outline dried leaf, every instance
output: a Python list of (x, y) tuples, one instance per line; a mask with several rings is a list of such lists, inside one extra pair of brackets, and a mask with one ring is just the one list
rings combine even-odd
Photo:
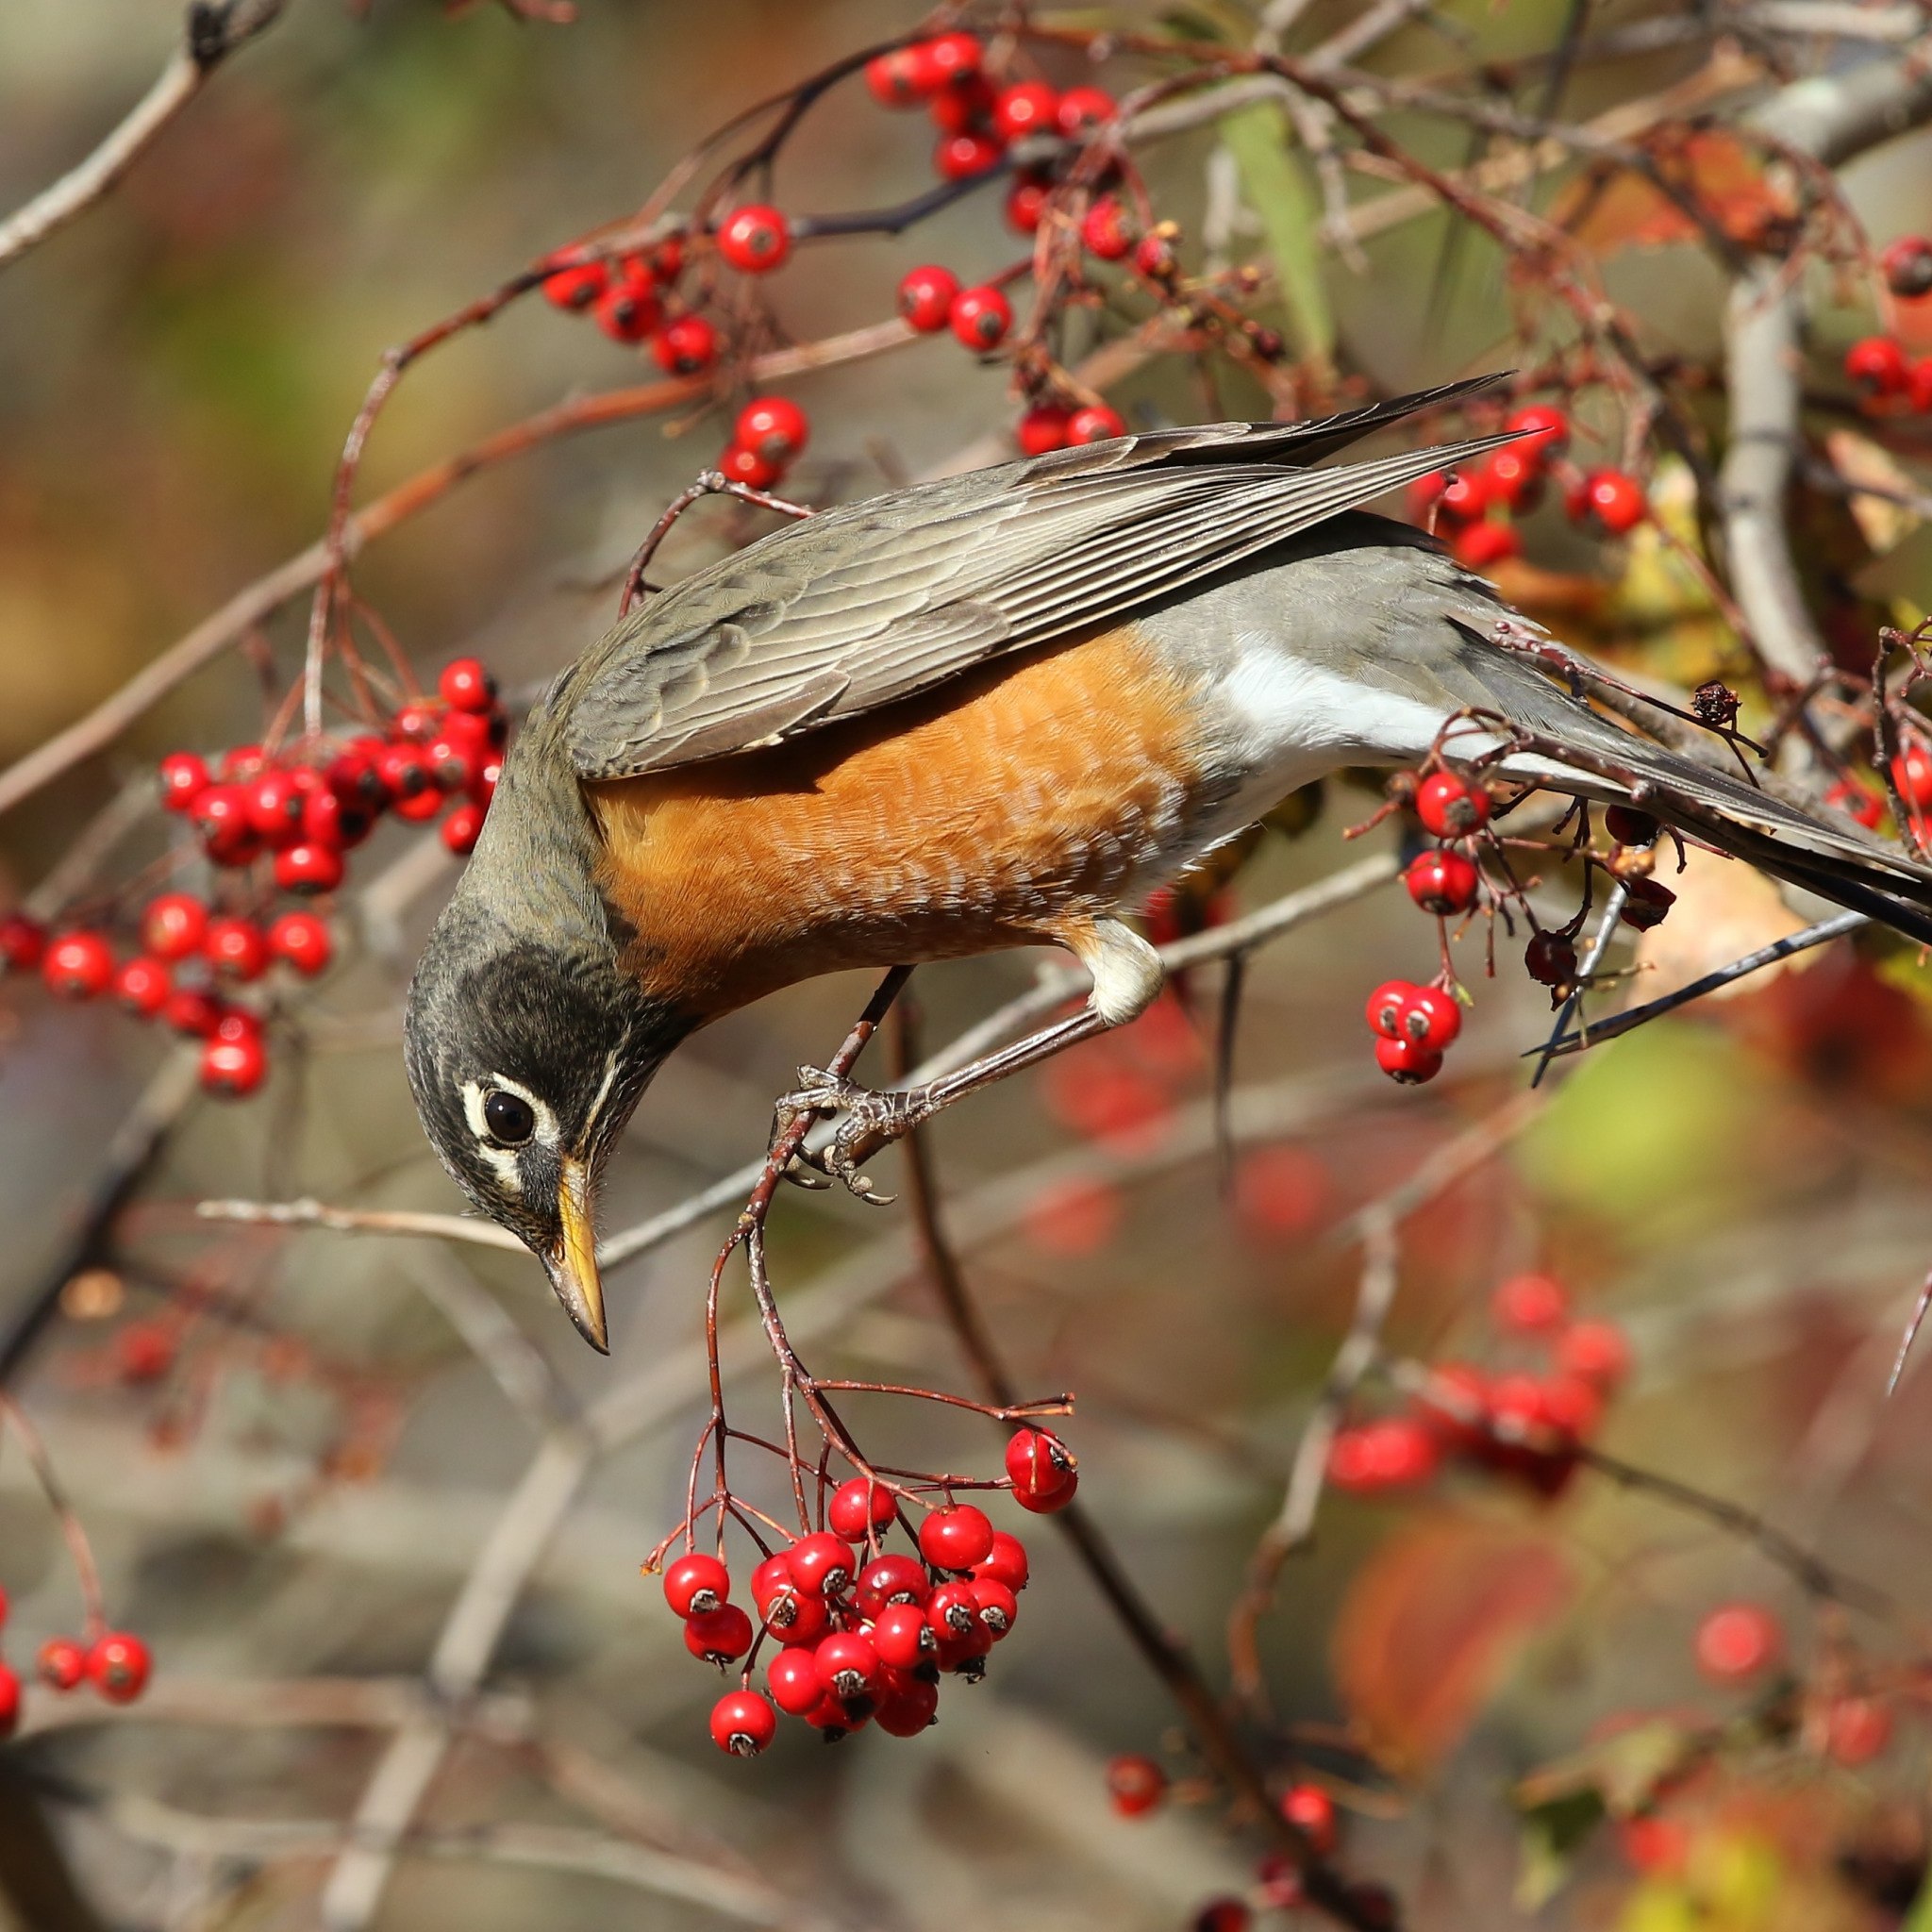
[[(1794, 213), (1790, 198), (1769, 181), (1757, 155), (1733, 135), (1717, 129), (1691, 131), (1667, 127), (1657, 130), (1646, 143), (1662, 180), (1736, 242), (1754, 242)], [(1638, 173), (1624, 171), (1605, 184), (1586, 179), (1572, 185), (1558, 199), (1552, 215), (1583, 243), (1600, 254), (1628, 246), (1656, 247), (1701, 238), (1700, 225), (1677, 202)]]
[[(1665, 995), (1741, 957), (1803, 928), (1807, 922), (1790, 909), (1772, 881), (1746, 865), (1697, 848), (1687, 848), (1685, 869), (1679, 873), (1667, 841), (1660, 845), (1657, 877), (1678, 896), (1669, 919), (1641, 935), (1635, 953), (1638, 973), (1629, 984), (1627, 1005), (1639, 1005)], [(1816, 963), (1815, 950), (1766, 967), (1706, 996), (1714, 1001), (1761, 991), (1783, 972), (1805, 969)]]
[(1892, 497), (1912, 497), (1916, 487), (1910, 475), (1880, 444), (1851, 429), (1840, 428), (1826, 432), (1825, 447), (1832, 468), (1849, 484), (1883, 492), (1877, 495), (1852, 495), (1848, 505), (1870, 549), (1882, 555), (1919, 526), (1920, 518), (1906, 503), (1890, 501)]
[(1457, 1745), (1522, 1641), (1555, 1616), (1571, 1597), (1572, 1580), (1566, 1561), (1547, 1541), (1529, 1532), (1457, 1517), (1435, 1517), (1395, 1536), (1357, 1576), (1336, 1622), (1332, 1657), (1338, 1687), (1360, 1732), (1379, 1757), (1400, 1772), (1416, 1774)]

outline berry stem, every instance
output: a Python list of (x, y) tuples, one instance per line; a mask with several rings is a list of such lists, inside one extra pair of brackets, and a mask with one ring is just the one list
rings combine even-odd
[(82, 1642), (90, 1644), (108, 1628), (98, 1569), (86, 1532), (64, 1492), (40, 1433), (14, 1399), (0, 1393), (0, 1425), (10, 1425), (60, 1527), (82, 1596), (84, 1608)]

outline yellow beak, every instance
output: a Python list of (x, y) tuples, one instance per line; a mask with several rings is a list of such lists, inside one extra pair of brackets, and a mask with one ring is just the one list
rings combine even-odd
[(559, 1203), (562, 1235), (558, 1244), (545, 1258), (554, 1291), (581, 1335), (600, 1353), (608, 1354), (606, 1314), (597, 1259), (594, 1224), (590, 1196), (590, 1175), (584, 1163), (568, 1157), (563, 1158)]

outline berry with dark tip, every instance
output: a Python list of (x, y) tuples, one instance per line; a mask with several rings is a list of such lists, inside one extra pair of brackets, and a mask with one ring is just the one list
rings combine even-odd
[(718, 336), (712, 325), (702, 316), (688, 314), (667, 321), (652, 340), (652, 353), (657, 363), (668, 374), (675, 375), (695, 375), (713, 366), (718, 353)]
[(208, 929), (208, 912), (204, 901), (184, 891), (158, 895), (143, 910), (141, 925), (141, 939), (143, 948), (158, 958), (173, 960), (191, 957), (200, 952)]
[(129, 1633), (109, 1631), (99, 1638), (88, 1648), (85, 1663), (87, 1674), (101, 1696), (113, 1703), (128, 1703), (139, 1697), (151, 1674), (151, 1656), (142, 1640)]
[(725, 1693), (713, 1707), (709, 1720), (709, 1733), (720, 1750), (736, 1757), (752, 1757), (768, 1748), (776, 1736), (777, 1717), (768, 1700), (753, 1691), (741, 1690)]
[(788, 466), (803, 452), (808, 438), (809, 425), (805, 411), (788, 398), (773, 396), (756, 399), (741, 409), (734, 423), (734, 443), (755, 451), (772, 462)]
[(37, 1672), (42, 1681), (57, 1691), (68, 1691), (77, 1687), (87, 1673), (87, 1652), (79, 1643), (69, 1638), (56, 1637), (43, 1642), (37, 1656)]
[(218, 1036), (208, 1039), (202, 1052), (198, 1078), (203, 1090), (222, 1097), (242, 1098), (258, 1090), (267, 1072), (266, 1050), (258, 1037), (224, 1038)]
[(918, 1541), (922, 1555), (936, 1570), (966, 1572), (984, 1559), (993, 1549), (993, 1526), (985, 1513), (973, 1505), (962, 1505), (932, 1511), (920, 1525)]
[(946, 328), (954, 303), (961, 290), (958, 279), (949, 270), (933, 263), (913, 268), (902, 278), (897, 291), (897, 311), (912, 329), (922, 333), (934, 333)]
[(1843, 369), (1848, 381), (1870, 397), (1895, 395), (1907, 388), (1910, 365), (1901, 343), (1890, 336), (1870, 336), (1854, 342), (1844, 357)]
[(162, 1010), (172, 991), (172, 975), (166, 963), (146, 955), (138, 955), (124, 963), (116, 972), (113, 982), (114, 995), (123, 1008), (139, 1018), (153, 1018)]
[(96, 932), (78, 930), (57, 935), (47, 946), (42, 964), (42, 978), (49, 991), (59, 998), (77, 1001), (92, 1000), (107, 991), (113, 976), (113, 957), (106, 940)]
[(1377, 1040), (1375, 1047), (1376, 1062), (1383, 1072), (1400, 1084), (1424, 1084), (1434, 1078), (1441, 1069), (1442, 1054), (1406, 1039), (1392, 1040)]
[(1423, 909), (1439, 916), (1449, 916), (1468, 911), (1476, 902), (1480, 890), (1480, 874), (1476, 865), (1463, 854), (1450, 849), (1421, 853), (1408, 866), (1404, 875), (1406, 888), (1414, 903)]
[(1488, 793), (1479, 782), (1474, 783), (1452, 772), (1440, 770), (1423, 780), (1416, 789), (1415, 810), (1424, 828), (1439, 838), (1462, 838), (1479, 829), (1489, 820), (1491, 808)]
[(175, 753), (163, 758), (158, 768), (161, 800), (164, 809), (176, 813), (187, 813), (194, 801), (212, 780), (206, 761), (192, 753)]
[(674, 1560), (664, 1571), (663, 1589), (667, 1603), (675, 1614), (685, 1619), (715, 1610), (728, 1601), (730, 1585), (727, 1566), (716, 1557), (700, 1552), (691, 1552)]
[(684, 1628), (686, 1648), (699, 1659), (722, 1665), (742, 1657), (751, 1649), (756, 1634), (749, 1617), (740, 1607), (726, 1603), (711, 1610), (693, 1614), (686, 1619)]
[(952, 304), (948, 323), (957, 338), (967, 346), (981, 351), (993, 349), (1004, 340), (1013, 321), (1011, 307), (1003, 291), (989, 284), (963, 290)]
[(731, 267), (746, 274), (766, 274), (782, 266), (791, 251), (791, 226), (783, 214), (773, 207), (752, 203), (732, 210), (720, 225), (717, 233), (717, 248), (722, 258)]
[(800, 1538), (786, 1554), (786, 1560), (797, 1587), (808, 1595), (823, 1597), (841, 1594), (851, 1584), (857, 1566), (852, 1546), (837, 1536), (823, 1530)]

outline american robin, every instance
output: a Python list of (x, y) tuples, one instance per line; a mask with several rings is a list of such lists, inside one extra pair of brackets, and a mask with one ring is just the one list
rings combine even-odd
[(1425, 535), (1357, 508), (1507, 439), (1491, 438), (1320, 469), (1317, 460), (1406, 415), (1481, 386), (1465, 383), (1307, 425), (1222, 424), (1131, 436), (908, 489), (794, 523), (645, 602), (558, 678), (511, 746), (479, 844), (429, 941), (409, 991), (408, 1072), (424, 1124), (446, 1168), (480, 1208), (528, 1243), (585, 1338), (607, 1346), (593, 1211), (602, 1166), (658, 1065), (691, 1031), (778, 987), (842, 968), (882, 968), (1051, 940), (1072, 950), (1092, 975), (1088, 1009), (959, 1077), (898, 1096), (812, 1079), (791, 1103), (844, 1112), (831, 1159), (892, 1137), (974, 1084), (1142, 1011), (1161, 984), (1156, 952), (1123, 918), (1147, 892), (1310, 779), (1342, 764), (1412, 764), (1471, 710), (1495, 725), (1447, 743), (1457, 757), (1511, 747), (1491, 769), (1512, 780), (1643, 807), (1778, 875), (1932, 939), (1932, 874), (1849, 823), (1828, 823), (1612, 724), (1494, 638), (1508, 607)]

